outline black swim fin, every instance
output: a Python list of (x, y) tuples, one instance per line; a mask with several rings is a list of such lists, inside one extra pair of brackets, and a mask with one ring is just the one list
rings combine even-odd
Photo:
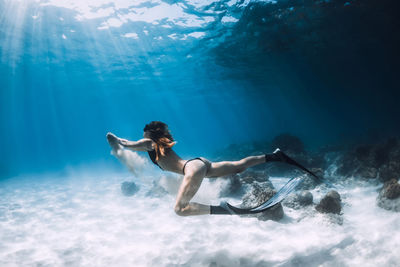
[(210, 214), (215, 215), (238, 215), (253, 214), (258, 213), (263, 211), (265, 210), (257, 211), (251, 211), (251, 208), (249, 209), (240, 208), (233, 206), (230, 204), (226, 202), (221, 202), (219, 206), (210, 206)]
[(257, 206), (253, 208), (242, 208), (236, 207), (226, 202), (221, 202), (220, 206), (210, 206), (210, 214), (229, 214), (234, 215), (254, 214), (262, 212), (272, 208), (278, 204), (292, 192), (297, 186), (299, 184), (304, 180), (304, 175), (302, 176), (295, 177), (291, 179), (274, 195), (266, 201)]
[[(276, 205), (280, 203), (279, 202), (265, 208), (254, 210), (256, 208), (242, 208), (236, 207), (226, 202), (220, 202), (222, 203), (218, 206), (211, 206), (210, 210), (210, 214), (215, 215), (240, 215), (253, 214), (260, 213), (272, 208)], [(259, 205), (257, 208), (260, 207)]]
[(226, 202), (221, 202), (220, 206), (211, 206), (210, 214), (237, 214), (235, 215), (254, 214), (263, 212), (276, 206), (292, 192), (305, 178), (305, 174), (300, 176), (294, 177), (287, 182), (278, 192), (266, 201), (255, 207), (251, 208), (242, 208), (236, 207)]
[(322, 182), (322, 179), (319, 177), (314, 173), (296, 161), (287, 155), (282, 151), (278, 148), (272, 153), (275, 154), (280, 160), (280, 162), (282, 162), (295, 166), (311, 175), (317, 179), (318, 181)]

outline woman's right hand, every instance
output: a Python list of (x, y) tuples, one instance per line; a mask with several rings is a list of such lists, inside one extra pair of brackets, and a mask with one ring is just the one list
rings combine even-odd
[(130, 141), (126, 139), (118, 138), (118, 143), (123, 146), (125, 147), (129, 145)]
[(121, 145), (125, 147), (129, 146), (131, 142), (130, 140), (129, 142), (129, 140), (117, 137), (116, 135), (110, 132), (108, 133), (107, 134), (107, 139), (110, 140), (108, 141), (113, 143), (116, 142)]
[(119, 139), (118, 138), (118, 137), (112, 133), (110, 132), (109, 131), (106, 135), (108, 141), (110, 142), (114, 142)]

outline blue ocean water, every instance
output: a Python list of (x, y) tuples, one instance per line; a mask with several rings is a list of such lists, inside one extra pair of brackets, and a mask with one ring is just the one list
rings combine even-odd
[[(122, 266), (175, 265), (212, 266), (342, 266), (379, 265), (396, 266), (400, 258), (391, 249), (399, 245), (397, 230), (400, 222), (396, 215), (374, 206), (376, 186), (356, 187), (341, 187), (345, 203), (343, 228), (310, 211), (289, 211), (282, 223), (268, 222), (264, 224), (255, 220), (212, 218), (183, 219), (173, 214), (174, 188), (180, 183), (165, 182), (168, 177), (152, 169), (138, 178), (139, 193), (131, 198), (121, 195), (120, 184), (133, 178), (112, 155), (105, 136), (110, 131), (121, 137), (135, 140), (141, 138), (144, 125), (155, 119), (168, 124), (177, 143), (174, 149), (183, 158), (203, 156), (211, 158), (231, 144), (268, 141), (279, 134), (288, 133), (299, 137), (309, 149), (330, 145), (344, 145), (354, 142), (368, 142), (399, 134), (400, 94), (398, 82), (400, 38), (397, 27), (399, 21), (395, 0), (267, 0), (263, 1), (247, 0), (133, 0), (0, 0), (0, 220), (1, 226), (0, 263), (9, 266), (36, 265), (65, 266), (118, 265)], [(145, 193), (155, 176), (172, 193), (159, 199), (149, 199)], [(206, 184), (197, 197), (205, 203), (217, 203), (219, 184)], [(375, 226), (386, 231), (370, 235), (370, 229)], [(194, 240), (179, 234), (185, 231), (193, 236), (199, 234)], [(318, 200), (324, 192), (318, 188), (313, 193)], [(277, 178), (279, 185), (287, 180)], [(304, 232), (309, 239), (301, 239)], [(34, 249), (33, 242), (41, 244)]]
[(205, 155), (228, 144), (256, 140), (267, 140), (282, 132), (289, 132), (298, 136), (309, 146), (326, 144), (363, 136), (398, 132), (398, 85), (396, 81), (399, 37), (390, 31), (397, 20), (392, 8), (393, 1), (203, 1), (6, 1), (0, 3), (1, 20), (0, 37), (1, 113), (2, 176), (21, 172), (63, 167), (66, 163), (71, 164), (104, 159), (108, 148), (104, 138), (106, 132), (112, 131), (126, 138), (140, 138), (144, 124), (152, 120), (161, 120), (167, 122), (179, 144), (175, 148), (183, 155)]

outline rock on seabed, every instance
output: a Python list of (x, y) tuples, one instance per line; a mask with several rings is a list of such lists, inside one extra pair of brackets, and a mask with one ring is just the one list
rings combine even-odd
[(329, 192), (321, 199), (321, 200), (319, 204), (316, 206), (316, 210), (322, 213), (329, 213), (340, 214), (341, 210), (341, 198), (338, 192), (334, 190), (333, 190)]
[[(270, 187), (270, 183), (265, 182), (263, 183), (252, 183), (252, 190), (243, 197), (243, 202), (242, 206), (245, 208), (254, 207), (259, 205), (263, 203), (269, 199), (276, 194), (276, 191)], [(268, 220), (272, 220), (277, 221), (283, 218), (284, 214), (283, 208), (281, 202), (273, 207), (263, 212), (252, 215), (242, 215), (245, 217), (255, 217), (260, 220), (264, 221)]]
[(299, 209), (306, 206), (313, 204), (313, 196), (311, 192), (305, 190), (298, 193), (292, 195), (282, 202), (284, 206), (286, 206), (295, 209)]
[(400, 185), (397, 181), (396, 179), (393, 179), (388, 182), (385, 183), (380, 192), (377, 198), (377, 205), (382, 208), (388, 210), (399, 212), (400, 212)]
[(121, 184), (121, 190), (123, 194), (123, 195), (128, 196), (132, 196), (137, 192), (139, 191), (139, 187), (133, 182), (130, 182), (126, 181)]

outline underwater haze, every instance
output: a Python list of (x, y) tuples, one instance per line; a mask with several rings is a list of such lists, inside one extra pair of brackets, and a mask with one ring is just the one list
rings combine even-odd
[[(376, 207), (375, 199), (381, 184), (365, 182), (335, 184), (344, 202), (341, 216), (328, 217), (310, 208), (303, 210), (285, 209), (285, 217), (279, 222), (229, 216), (205, 216), (183, 218), (176, 215), (173, 208), (179, 177), (161, 172), (141, 152), (135, 159), (138, 173), (132, 174), (111, 155), (106, 137), (107, 131), (132, 141), (142, 138), (144, 125), (155, 119), (167, 123), (177, 143), (173, 149), (184, 159), (204, 156), (212, 160), (239, 159), (239, 154), (229, 148), (269, 143), (276, 136), (286, 132), (301, 139), (307, 151), (330, 146), (343, 147), (357, 143), (375, 143), (400, 134), (399, 48), (400, 44), (398, 5), (396, 0), (220, 0), (85, 0), (0, 0), (0, 255), (0, 266), (380, 266), (398, 266), (400, 259), (395, 248), (400, 246), (400, 219), (397, 213)], [(195, 199), (206, 204), (218, 204), (226, 182), (205, 182)], [(121, 183), (127, 180), (136, 184), (138, 191), (127, 197), (121, 189)], [(310, 190), (318, 202), (327, 191), (326, 186)], [(291, 177), (278, 174), (273, 183), (278, 188)], [(270, 147), (258, 146), (256, 151), (270, 153)], [(329, 168), (337, 168), (334, 161)]]

